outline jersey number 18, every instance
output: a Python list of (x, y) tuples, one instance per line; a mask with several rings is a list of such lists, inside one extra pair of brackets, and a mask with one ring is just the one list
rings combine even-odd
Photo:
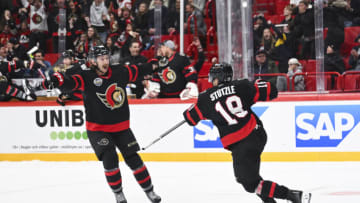
[[(235, 116), (238, 118), (242, 118), (246, 116), (248, 113), (248, 111), (244, 110), (243, 107), (240, 97), (239, 97), (235, 95), (228, 97), (225, 102), (228, 113), (224, 108), (220, 101), (218, 101), (215, 105), (215, 107), (216, 111), (220, 113), (223, 118), (227, 121), (228, 125), (238, 124), (237, 123), (239, 122), (233, 117)], [(230, 115), (228, 112), (229, 112), (233, 115)]]

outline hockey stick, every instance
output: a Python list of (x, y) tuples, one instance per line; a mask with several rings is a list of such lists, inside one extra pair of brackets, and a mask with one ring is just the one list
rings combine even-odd
[(159, 141), (164, 137), (166, 136), (173, 131), (179, 127), (187, 121), (183, 120), (182, 121), (178, 123), (174, 126), (168, 130), (164, 133), (160, 135), (160, 136), (145, 147), (142, 148), (142, 150), (145, 150), (151, 146)]

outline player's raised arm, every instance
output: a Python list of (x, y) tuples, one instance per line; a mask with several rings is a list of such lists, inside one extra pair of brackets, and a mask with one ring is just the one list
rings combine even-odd
[(276, 86), (265, 80), (263, 80), (259, 79), (254, 82), (255, 91), (255, 95), (253, 100), (255, 104), (258, 101), (268, 101), (276, 98), (278, 94), (278, 90), (277, 90)]
[(43, 83), (43, 87), (47, 89), (49, 89), (51, 86), (62, 89), (63, 90), (73, 91), (74, 90), (84, 90), (84, 82), (83, 78), (80, 74), (76, 74), (71, 76), (67, 76), (62, 73), (58, 72), (55, 72), (50, 78), (50, 80), (44, 80)]
[(25, 68), (29, 67), (30, 64), (20, 60), (17, 61), (3, 62), (0, 64), (0, 72), (3, 74), (9, 73), (21, 68)]

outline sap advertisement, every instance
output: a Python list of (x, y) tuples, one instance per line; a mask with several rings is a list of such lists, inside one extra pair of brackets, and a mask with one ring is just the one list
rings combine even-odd
[[(252, 107), (252, 110), (259, 116), (263, 123), (268, 136), (268, 143), (265, 150), (273, 152), (294, 151), (360, 151), (360, 104), (356, 102), (343, 101), (341, 105), (339, 102), (275, 102), (258, 104)], [(205, 120), (195, 126), (193, 131), (194, 143), (194, 148), (200, 149), (207, 148), (223, 148), (216, 128), (211, 121)]]

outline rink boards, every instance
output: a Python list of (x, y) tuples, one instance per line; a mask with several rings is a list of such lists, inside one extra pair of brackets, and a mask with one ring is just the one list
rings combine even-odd
[[(268, 140), (263, 157), (263, 161), (360, 161), (360, 96), (354, 94), (308, 95), (281, 95), (276, 101), (268, 102), (260, 102), (253, 106), (253, 110), (262, 120), (268, 135)], [(0, 145), (0, 160), (18, 161), (23, 160), (70, 161), (96, 160), (89, 143), (85, 129), (85, 119), (84, 110), (81, 102), (76, 102), (64, 107), (58, 105), (52, 101), (41, 101), (30, 103), (20, 102), (0, 103), (1, 140)], [(146, 150), (141, 152), (144, 159), (148, 161), (231, 161), (231, 154), (222, 148), (216, 127), (209, 121), (203, 121), (193, 128), (185, 124)], [(183, 119), (182, 112), (190, 106), (194, 101), (182, 101), (174, 99), (164, 100), (130, 100), (130, 125), (141, 147), (145, 146)]]

